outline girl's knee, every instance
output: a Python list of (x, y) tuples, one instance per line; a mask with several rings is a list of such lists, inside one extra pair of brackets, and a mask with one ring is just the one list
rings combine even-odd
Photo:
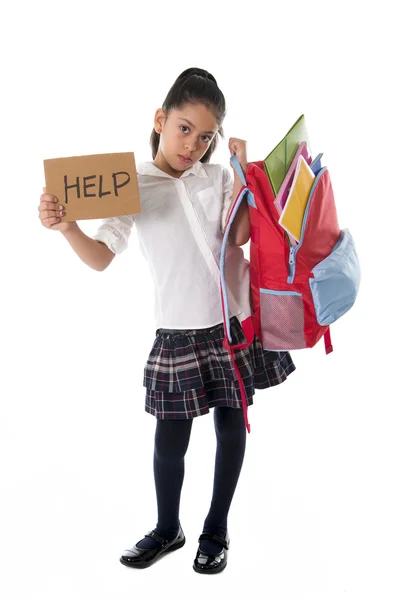
[(242, 408), (222, 407), (216, 407), (214, 415), (215, 429), (216, 433), (218, 437), (222, 435), (228, 434), (233, 431), (237, 434), (237, 430), (245, 429), (245, 423)]
[(158, 420), (155, 435), (155, 452), (157, 456), (161, 458), (178, 457), (183, 457), (187, 450), (190, 437), (193, 419), (181, 420), (165, 420), (161, 419)]

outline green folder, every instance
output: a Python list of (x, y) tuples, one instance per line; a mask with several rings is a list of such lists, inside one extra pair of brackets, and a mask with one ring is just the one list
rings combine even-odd
[(306, 142), (309, 154), (311, 156), (309, 139), (307, 133), (304, 115), (301, 115), (285, 136), (266, 158), (264, 162), (265, 169), (271, 184), (273, 191), (276, 196), (280, 188), (292, 162), (299, 147), (302, 142)]

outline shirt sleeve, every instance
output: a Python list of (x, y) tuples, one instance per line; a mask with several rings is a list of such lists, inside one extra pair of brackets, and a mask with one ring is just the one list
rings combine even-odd
[(120, 216), (106, 218), (102, 220), (102, 223), (95, 234), (92, 238), (105, 244), (115, 254), (119, 254), (125, 250), (128, 246), (128, 242), (134, 222), (134, 215), (129, 214)]
[(223, 187), (223, 200), (221, 220), (221, 230), (223, 234), (225, 227), (230, 206), (231, 205), (234, 182), (233, 178), (230, 172), (227, 168), (223, 167), (222, 177)]

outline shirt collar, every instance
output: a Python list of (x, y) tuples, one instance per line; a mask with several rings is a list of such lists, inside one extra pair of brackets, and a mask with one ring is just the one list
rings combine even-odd
[[(140, 163), (137, 167), (137, 173), (143, 175), (150, 175), (170, 178), (175, 179), (175, 178), (168, 174), (164, 172), (154, 165), (149, 161)], [(195, 175), (199, 177), (207, 178), (208, 176), (206, 171), (203, 165), (199, 160), (191, 166), (191, 167), (184, 171), (180, 179), (184, 178), (191, 174)]]

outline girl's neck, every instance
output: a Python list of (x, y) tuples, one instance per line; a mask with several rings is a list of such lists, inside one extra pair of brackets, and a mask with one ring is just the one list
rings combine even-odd
[(177, 171), (171, 168), (169, 164), (166, 160), (162, 152), (160, 151), (159, 150), (152, 164), (164, 172), (171, 176), (176, 178), (180, 178), (184, 171)]

